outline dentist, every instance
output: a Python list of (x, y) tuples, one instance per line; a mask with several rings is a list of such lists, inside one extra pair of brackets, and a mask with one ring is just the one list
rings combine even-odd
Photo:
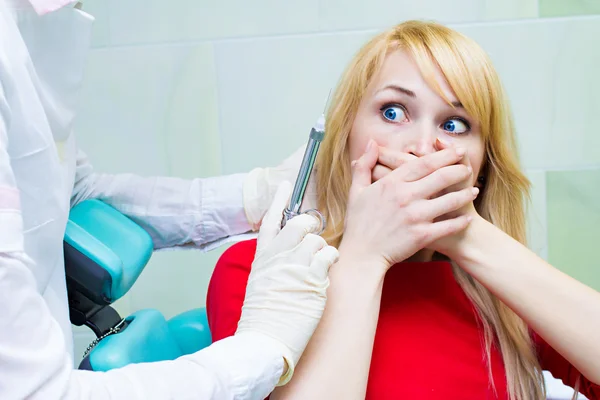
[[(93, 19), (68, 0), (0, 0), (0, 399), (18, 399), (264, 399), (276, 385), (286, 384), (324, 310), (328, 268), (337, 258), (337, 250), (326, 245), (323, 239), (308, 232), (316, 228), (317, 221), (306, 215), (294, 218), (280, 232), (279, 223), (291, 189), (288, 182), (294, 179), (301, 161), (300, 151), (276, 168), (255, 170), (248, 174), (187, 181), (173, 178), (144, 178), (132, 175), (106, 175), (95, 173), (84, 155), (78, 151), (72, 128)], [(113, 206), (145, 228), (151, 234), (156, 249), (183, 245), (201, 247), (225, 237), (256, 229), (262, 219), (258, 252), (249, 281), (243, 313), (236, 335), (199, 352), (171, 361), (133, 365), (103, 373), (73, 370), (72, 337), (67, 300), (62, 244), (70, 207), (88, 198), (97, 198)]]

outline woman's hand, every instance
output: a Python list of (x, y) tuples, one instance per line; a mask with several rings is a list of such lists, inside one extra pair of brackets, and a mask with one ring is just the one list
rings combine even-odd
[(465, 153), (462, 149), (449, 148), (415, 159), (407, 158), (403, 164), (374, 183), (372, 181), (373, 172), (379, 157), (379, 147), (371, 140), (364, 155), (353, 163), (353, 178), (349, 198), (344, 235), (340, 248), (340, 257), (354, 260), (355, 264), (364, 264), (378, 272), (384, 273), (393, 265), (404, 260), (443, 237), (462, 231), (470, 221), (469, 215), (464, 215), (438, 220), (439, 217), (461, 209), (473, 201), (475, 195), (471, 187), (434, 197), (445, 189), (470, 178), (471, 172), (466, 166), (459, 163)]
[[(431, 244), (429, 248), (454, 259), (460, 250), (465, 238), (465, 230), (452, 234), (438, 240)], [(472, 219), (481, 218), (475, 209), (474, 202), (472, 201), (459, 209), (448, 214), (441, 216), (439, 220), (455, 218), (462, 216), (467, 216)], [(463, 190), (466, 188), (472, 188), (474, 195), (473, 201), (479, 194), (479, 188), (473, 187), (471, 179), (458, 183), (446, 189), (446, 192)], [(437, 139), (436, 146), (440, 151), (454, 147)], [(468, 153), (461, 158), (460, 163), (470, 169), (472, 169)], [(469, 224), (474, 226), (478, 224)]]
[(378, 147), (378, 160), (372, 172), (372, 181), (375, 182), (382, 178), (397, 168), (409, 161), (418, 159), (418, 157), (412, 154), (393, 150), (385, 147)]
[[(417, 157), (411, 154), (396, 151), (383, 147), (379, 147), (379, 154), (378, 163), (374, 169), (373, 176), (373, 180), (380, 180), (394, 170), (412, 160), (417, 159)], [(432, 243), (429, 248), (452, 258), (463, 238), (465, 230), (461, 230), (455, 234), (446, 236)], [(473, 218), (481, 218), (475, 209), (473, 201), (472, 200), (459, 209), (438, 217), (435, 222), (456, 218), (460, 216), (465, 216)], [(449, 186), (434, 196), (440, 196), (448, 193), (455, 192), (471, 188), (471, 180), (470, 178)], [(454, 147), (438, 139), (436, 142), (436, 147), (438, 151), (455, 148)], [(472, 169), (468, 154), (466, 154), (457, 162), (471, 170)], [(479, 188), (473, 187), (474, 199), (476, 198), (479, 192)]]
[[(472, 201), (460, 209), (448, 215), (442, 216), (442, 218), (447, 218), (463, 214), (468, 215), (475, 217), (477, 214), (477, 212)], [(475, 193), (479, 194), (479, 188), (473, 186), (470, 178), (447, 188), (443, 193), (454, 191), (457, 191), (472, 187)], [(436, 141), (436, 147), (439, 151), (447, 149), (454, 148), (452, 145), (442, 141), (438, 138)], [(472, 170), (472, 167), (468, 153), (465, 154), (458, 163), (465, 165), (468, 169)]]

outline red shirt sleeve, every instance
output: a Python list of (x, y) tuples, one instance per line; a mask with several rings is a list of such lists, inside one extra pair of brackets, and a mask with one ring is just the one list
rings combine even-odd
[(229, 337), (234, 335), (240, 318), (248, 279), (256, 250), (256, 240), (251, 240), (234, 244), (222, 254), (216, 265), (209, 284), (206, 303), (208, 322), (213, 342)]
[(534, 341), (537, 348), (539, 358), (542, 369), (548, 371), (556, 378), (561, 380), (567, 386), (574, 388), (579, 377), (580, 379), (579, 388), (579, 392), (585, 396), (590, 400), (600, 400), (600, 386), (593, 383), (585, 377), (561, 355), (536, 334), (534, 334)]

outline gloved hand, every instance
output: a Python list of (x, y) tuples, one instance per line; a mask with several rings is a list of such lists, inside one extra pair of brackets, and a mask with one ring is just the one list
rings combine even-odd
[(316, 328), (324, 310), (326, 299), (326, 290), (329, 284), (328, 273), (330, 266), (336, 262), (339, 256), (336, 248), (327, 245), (324, 239), (309, 232), (318, 230), (319, 221), (314, 217), (305, 214), (292, 218), (281, 231), (280, 226), (283, 211), (287, 204), (291, 193), (292, 185), (285, 181), (280, 186), (275, 195), (273, 203), (266, 215), (258, 236), (256, 257), (253, 263), (247, 286), (245, 299), (236, 335), (246, 332), (260, 333), (276, 340), (284, 350), (284, 356), (288, 369), (278, 384), (283, 385), (291, 379), (294, 368)]
[[(254, 231), (258, 230), (262, 219), (273, 200), (276, 190), (280, 183), (284, 181), (295, 182), (297, 177), (306, 147), (305, 144), (279, 165), (273, 168), (256, 168), (249, 173), (245, 180), (243, 190), (243, 199), (246, 216)], [(302, 211), (316, 208), (317, 202), (317, 194), (314, 176), (316, 170), (314, 168), (303, 200)]]

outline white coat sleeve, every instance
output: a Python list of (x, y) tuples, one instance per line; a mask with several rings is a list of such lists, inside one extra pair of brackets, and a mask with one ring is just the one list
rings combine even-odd
[(243, 184), (246, 174), (238, 174), (213, 178), (201, 178), (190, 180), (168, 177), (142, 177), (131, 174), (102, 174), (94, 171), (86, 155), (79, 150), (77, 158), (76, 180), (71, 203), (71, 207), (84, 200), (93, 198), (98, 199), (114, 207), (144, 228), (152, 237), (156, 249), (187, 245), (203, 249), (223, 239), (252, 231), (243, 207)]
[(4, 400), (29, 399), (33, 400), (66, 399), (80, 400), (195, 399), (203, 400), (264, 399), (276, 385), (283, 371), (283, 351), (275, 341), (259, 334), (244, 334), (221, 341), (200, 352), (171, 361), (132, 365), (105, 373), (73, 370), (73, 361), (67, 351), (61, 329), (38, 291), (32, 271), (32, 260), (24, 251), (23, 221), (20, 206), (19, 193), (7, 149), (9, 144), (6, 127), (10, 121), (10, 111), (0, 86), (0, 398)]

